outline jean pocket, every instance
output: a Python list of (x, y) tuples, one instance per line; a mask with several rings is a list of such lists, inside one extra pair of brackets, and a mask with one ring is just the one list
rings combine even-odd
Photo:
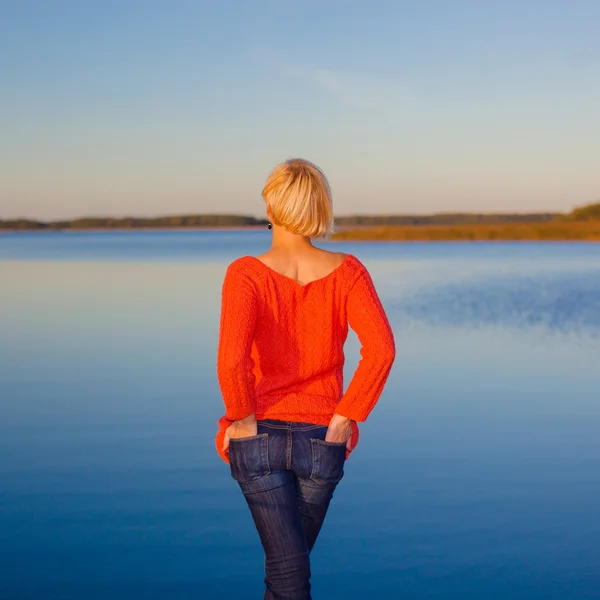
[(232, 477), (238, 482), (243, 483), (257, 480), (264, 477), (270, 473), (270, 468), (268, 456), (268, 433), (263, 433), (255, 436), (230, 439), (229, 450), (229, 457), (231, 473)]
[(312, 455), (312, 471), (310, 477), (314, 482), (321, 484), (328, 484), (335, 485), (341, 480), (344, 474), (344, 465), (346, 457), (346, 442), (329, 442), (319, 439), (311, 439)]

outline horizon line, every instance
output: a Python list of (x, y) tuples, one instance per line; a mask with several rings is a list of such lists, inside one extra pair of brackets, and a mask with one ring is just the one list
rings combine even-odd
[[(40, 223), (53, 223), (67, 221), (76, 221), (86, 219), (109, 219), (114, 220), (137, 219), (147, 219), (152, 220), (157, 219), (185, 217), (235, 217), (248, 218), (266, 222), (268, 217), (258, 217), (252, 214), (238, 213), (224, 213), (208, 212), (206, 213), (168, 213), (151, 216), (130, 214), (123, 216), (116, 216), (93, 214), (69, 217), (46, 219), (22, 216), (10, 217), (0, 217), (0, 222), (13, 221), (30, 221)], [(573, 211), (546, 211), (447, 211), (416, 213), (350, 213), (338, 214), (333, 218), (372, 217), (382, 218), (387, 217), (423, 217), (464, 215), (503, 216), (521, 215), (525, 216), (536, 215), (555, 215), (568, 214)], [(583, 205), (572, 209), (582, 208), (590, 205)]]

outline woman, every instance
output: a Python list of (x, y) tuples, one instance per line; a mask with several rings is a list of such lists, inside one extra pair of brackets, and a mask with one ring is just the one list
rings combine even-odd
[[(320, 530), (334, 491), (343, 475), (345, 461), (358, 442), (358, 422), (365, 421), (380, 396), (395, 357), (394, 337), (368, 271), (354, 255), (322, 250), (313, 246), (310, 238), (325, 237), (332, 232), (333, 218), (331, 192), (323, 172), (310, 162), (294, 159), (278, 165), (270, 175), (262, 192), (272, 234), (272, 248), (258, 257), (244, 256), (229, 264), (223, 285), (217, 372), (226, 409), (216, 440), (217, 448), (245, 496), (265, 551), (266, 600), (310, 599), (310, 554)], [(360, 362), (347, 389), (343, 392), (343, 348), (349, 325), (357, 334), (362, 345)]]

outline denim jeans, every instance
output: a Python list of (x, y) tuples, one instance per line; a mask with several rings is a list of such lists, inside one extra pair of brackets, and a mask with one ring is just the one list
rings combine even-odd
[(263, 420), (258, 422), (258, 435), (230, 440), (229, 457), (232, 477), (238, 482), (248, 504), (265, 552), (265, 600), (310, 600), (310, 566), (309, 555), (320, 531), (336, 486), (343, 476), (346, 456), (345, 443), (324, 442), (328, 427), (306, 423)]

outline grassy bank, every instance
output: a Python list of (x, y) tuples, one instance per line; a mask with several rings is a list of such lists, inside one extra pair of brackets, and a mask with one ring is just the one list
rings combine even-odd
[(491, 241), (495, 240), (564, 241), (583, 241), (600, 242), (600, 203), (575, 209), (572, 213), (556, 215), (546, 221), (479, 223), (404, 225), (387, 225), (368, 227), (347, 228), (334, 234), (333, 240), (372, 241)]
[(482, 241), (505, 240), (558, 241), (587, 241), (600, 242), (600, 220), (585, 222), (553, 222), (537, 224), (522, 223), (489, 225), (421, 226), (391, 226), (352, 228), (337, 232), (332, 236), (332, 240), (365, 241)]

